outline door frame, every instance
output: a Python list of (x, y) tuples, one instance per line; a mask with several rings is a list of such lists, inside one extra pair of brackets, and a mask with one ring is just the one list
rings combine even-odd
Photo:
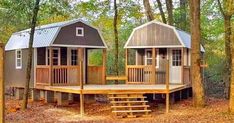
[[(52, 65), (55, 66), (60, 66), (61, 64), (61, 49), (58, 47), (54, 48), (52, 48), (52, 52), (54, 50), (58, 50), (58, 65)], [(46, 48), (46, 53), (45, 58), (46, 56), (45, 60), (46, 58), (46, 65), (50, 65), (48, 63), (48, 54), (50, 50), (50, 48)], [(51, 57), (52, 59), (53, 62), (53, 57)], [(52, 54), (53, 56), (53, 53)]]
[[(182, 82), (182, 67), (183, 61), (182, 63), (183, 58), (182, 60), (183, 57), (182, 56), (183, 54), (181, 48), (170, 48), (169, 50), (168, 48), (169, 54), (169, 56), (168, 56), (170, 63), (169, 62), (170, 66), (169, 64), (170, 69), (169, 76), (169, 82), (173, 84), (181, 84)], [(181, 63), (180, 66), (173, 66), (173, 50), (180, 50), (181, 55), (180, 60)], [(177, 83), (177, 80), (176, 82), (172, 82), (172, 80), (175, 78), (172, 78), (172, 74), (174, 74), (176, 73), (173, 73), (173, 69), (178, 69), (179, 71), (180, 72), (175, 72), (179, 75), (176, 75), (180, 78)]]

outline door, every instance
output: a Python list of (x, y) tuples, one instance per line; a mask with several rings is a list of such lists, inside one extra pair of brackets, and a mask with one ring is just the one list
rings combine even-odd
[(176, 84), (180, 84), (182, 79), (181, 78), (181, 62), (182, 64), (181, 59), (181, 50), (179, 49), (171, 49), (170, 52), (170, 75), (169, 73), (170, 80), (169, 78), (170, 82), (171, 83)]
[[(52, 54), (52, 60), (53, 66), (59, 66), (60, 64), (60, 48), (53, 48), (52, 51), (53, 51)], [(49, 65), (50, 65), (50, 50), (48, 47), (47, 52), (46, 56), (47, 58), (46, 64)]]

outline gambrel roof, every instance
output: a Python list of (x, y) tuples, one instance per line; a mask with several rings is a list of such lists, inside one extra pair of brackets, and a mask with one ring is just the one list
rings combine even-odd
[[(187, 32), (177, 29), (176, 28), (176, 27), (165, 24), (154, 20), (155, 21), (151, 21), (133, 29), (133, 31), (130, 36), (124, 47), (125, 48), (167, 48), (172, 47), (170, 48), (182, 47), (191, 48), (191, 36)], [(202, 45), (201, 46), (201, 51), (204, 52), (206, 52), (205, 51)]]
[[(54, 44), (54, 42), (56, 39), (56, 38), (62, 29), (67, 26), (78, 23), (82, 23), (88, 27), (91, 28), (97, 32), (98, 38), (100, 38), (100, 45), (77, 45), (77, 47), (97, 48), (107, 48), (107, 46), (105, 43), (103, 38), (98, 29), (90, 25), (79, 19), (74, 19), (76, 20), (70, 20), (68, 21), (55, 23), (41, 26), (36, 27), (34, 37), (33, 47), (35, 48), (40, 47), (57, 46), (59, 44)], [(27, 30), (20, 31), (12, 34), (5, 47), (6, 52), (7, 51), (10, 50), (23, 49), (28, 48), (29, 42), (29, 37), (30, 29), (25, 29)], [(63, 44), (60, 46), (65, 45), (67, 44)], [(92, 39), (95, 40), (97, 39)]]

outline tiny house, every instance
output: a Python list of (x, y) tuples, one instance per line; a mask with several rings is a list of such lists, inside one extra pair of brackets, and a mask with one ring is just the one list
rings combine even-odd
[[(33, 65), (31, 77), (30, 87), (34, 88), (38, 87), (62, 85), (67, 86), (75, 85), (79, 85), (79, 82), (82, 81), (86, 84), (105, 84), (105, 58), (107, 45), (105, 43), (102, 36), (96, 28), (82, 21), (82, 20), (77, 19), (68, 21), (50, 24), (36, 27), (34, 38), (33, 47)], [(24, 87), (26, 79), (26, 68), (29, 49), (28, 51), (30, 29), (26, 29), (12, 34), (10, 38), (5, 47), (6, 60), (5, 65), (5, 78), (6, 86), (11, 87)], [(97, 66), (89, 65), (88, 60), (88, 54), (90, 50), (103, 50), (103, 57), (102, 65)], [(83, 80), (80, 79), (82, 75)]]
[[(155, 21), (151, 21), (140, 26), (134, 29), (125, 45), (126, 51), (126, 58), (127, 60), (126, 65), (127, 83), (131, 84), (165, 84), (167, 77), (166, 78), (167, 70), (167, 61), (169, 66), (168, 72), (169, 76), (168, 80), (170, 84), (190, 84), (191, 80), (190, 79), (191, 53), (191, 36), (186, 32), (178, 29), (172, 26), (159, 22)], [(203, 47), (201, 45), (201, 54), (205, 52)], [(131, 53), (134, 55), (129, 55)]]

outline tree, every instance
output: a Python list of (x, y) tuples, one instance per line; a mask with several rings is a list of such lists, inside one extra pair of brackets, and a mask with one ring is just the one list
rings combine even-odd
[(190, 78), (192, 79), (193, 101), (195, 107), (203, 107), (205, 104), (205, 98), (203, 84), (201, 75), (201, 71), (200, 64), (201, 60), (200, 43), (201, 36), (200, 17), (200, 0), (191, 0), (189, 1), (190, 7), (191, 25), (190, 24), (191, 36), (191, 45), (192, 51), (191, 64), (192, 65), (191, 72), (192, 77)]
[(39, 6), (40, 0), (36, 0), (35, 5), (33, 10), (33, 14), (31, 24), (30, 36), (29, 41), (29, 46), (28, 50), (29, 50), (28, 54), (27, 69), (26, 78), (26, 82), (24, 90), (23, 104), (22, 107), (23, 110), (27, 108), (29, 92), (29, 87), (31, 76), (32, 63), (33, 47), (32, 47), (33, 45), (34, 35), (37, 19), (37, 15), (39, 10)]
[(231, 18), (234, 12), (234, 10), (230, 10), (234, 8), (234, 7), (231, 6), (234, 4), (230, 3), (234, 1), (232, 0), (224, 0), (223, 3), (223, 8), (220, 1), (221, 0), (217, 0), (220, 11), (224, 19), (224, 23), (225, 39), (225, 64), (223, 80), (225, 85), (224, 92), (225, 98), (227, 98), (228, 99), (229, 97), (231, 77), (232, 60), (231, 53)]
[[(117, 29), (118, 21), (118, 10), (116, 0), (114, 0), (114, 19), (113, 23), (114, 29), (115, 45), (115, 70), (117, 77), (119, 74), (119, 70), (118, 66), (120, 65), (118, 65), (119, 59), (119, 48), (118, 33), (118, 27)], [(118, 82), (119, 81), (116, 81), (116, 85)]]
[(157, 0), (157, 2), (160, 13), (163, 23), (167, 24), (165, 23), (167, 23), (164, 11), (163, 10), (162, 5), (160, 0)]
[(154, 18), (152, 10), (150, 5), (149, 0), (143, 0), (144, 7), (146, 16), (147, 16), (147, 20), (150, 21), (154, 20)]
[(169, 25), (173, 25), (174, 21), (173, 20), (173, 5), (172, 0), (166, 0), (166, 6), (168, 14), (168, 23)]

